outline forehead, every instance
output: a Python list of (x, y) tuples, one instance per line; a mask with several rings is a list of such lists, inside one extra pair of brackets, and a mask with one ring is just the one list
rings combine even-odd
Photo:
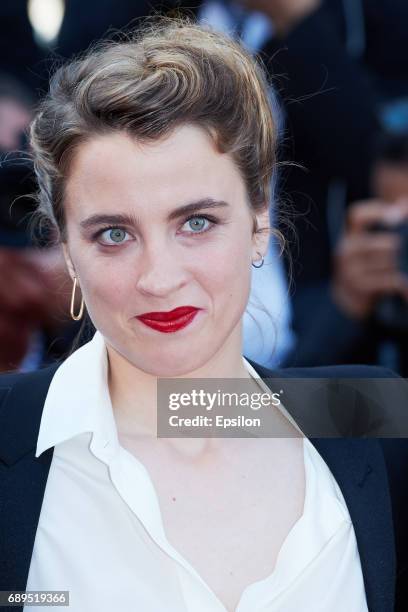
[(153, 206), (167, 210), (174, 205), (180, 205), (188, 198), (194, 199), (208, 197), (227, 199), (236, 198), (244, 192), (244, 185), (237, 168), (229, 155), (218, 153), (212, 139), (204, 130), (194, 126), (183, 126), (165, 138), (151, 143), (141, 143), (125, 133), (113, 133), (92, 138), (80, 146), (73, 159), (66, 184), (65, 201), (67, 213), (83, 216), (89, 212), (105, 210), (111, 212), (114, 203), (114, 209), (134, 207), (140, 208)]

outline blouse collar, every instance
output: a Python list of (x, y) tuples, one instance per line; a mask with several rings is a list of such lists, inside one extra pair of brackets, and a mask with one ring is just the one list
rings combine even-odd
[[(46, 398), (43, 409), (35, 456), (39, 457), (44, 451), (56, 445), (85, 432), (94, 433), (93, 444), (104, 448), (109, 445), (109, 453), (115, 453), (119, 445), (116, 425), (113, 412), (108, 383), (108, 362), (106, 345), (102, 333), (97, 330), (91, 340), (73, 353), (60, 365), (51, 381)], [(244, 356), (242, 357), (245, 367), (261, 388), (267, 393), (271, 391), (265, 384), (257, 372)], [(288, 413), (286, 415), (293, 423), (297, 427)]]

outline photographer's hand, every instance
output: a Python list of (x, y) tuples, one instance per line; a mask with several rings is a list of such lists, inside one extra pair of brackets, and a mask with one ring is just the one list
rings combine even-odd
[(349, 212), (346, 231), (340, 240), (333, 257), (333, 279), (331, 287), (332, 296), (337, 305), (351, 317), (361, 319), (370, 315), (377, 301), (383, 296), (399, 294), (408, 301), (408, 279), (398, 268), (399, 236), (389, 232), (369, 232), (370, 227), (377, 223), (388, 225), (396, 225), (408, 220), (408, 205), (405, 201), (392, 204), (376, 201), (354, 203)]

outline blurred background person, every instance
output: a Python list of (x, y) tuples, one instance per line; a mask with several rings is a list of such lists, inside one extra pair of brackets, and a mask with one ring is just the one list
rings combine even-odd
[[(355, 202), (369, 201), (378, 195), (386, 208), (389, 195), (376, 193), (377, 183), (373, 180), (379, 159), (378, 146), (379, 136), (390, 129), (400, 131), (408, 128), (408, 49), (404, 25), (408, 19), (408, 6), (404, 1), (318, 0), (241, 0), (246, 9), (262, 12), (270, 21), (272, 33), (262, 49), (261, 56), (268, 67), (278, 92), (285, 123), (286, 148), (283, 152), (284, 159), (293, 162), (281, 181), (277, 200), (291, 207), (298, 241), (291, 246), (294, 257), (293, 322), (297, 340), (296, 346), (286, 360), (286, 365), (316, 365), (347, 362), (382, 363), (404, 372), (404, 360), (401, 356), (407, 339), (389, 326), (373, 324), (372, 315), (377, 306), (358, 319), (339, 297), (341, 292), (332, 290), (344, 282), (344, 271), (353, 274), (356, 259), (345, 258), (344, 240), (348, 241), (350, 226), (354, 228), (353, 213), (349, 208)], [(400, 269), (400, 287), (388, 287), (379, 293), (380, 282), (373, 287), (379, 302), (382, 295), (397, 297), (402, 311), (407, 309), (404, 286), (406, 271)], [(375, 246), (368, 264), (381, 266), (381, 249), (385, 240), (383, 232), (376, 231), (369, 237)], [(394, 213), (384, 211), (378, 214), (378, 224)], [(387, 236), (395, 251), (399, 251), (398, 238)], [(398, 335), (400, 349), (394, 347)]]
[(33, 200), (30, 196), (36, 189), (32, 168), (26, 147), (27, 131), (39, 90), (44, 84), (41, 62), (48, 52), (37, 43), (29, 18), (27, 1), (17, 0), (13, 3), (7, 2), (0, 4), (0, 161), (0, 372), (18, 368), (23, 371), (31, 370), (51, 362), (67, 350), (76, 328), (69, 320), (69, 279), (60, 249), (52, 247), (52, 238), (45, 230), (33, 236), (30, 226), (30, 214), (33, 209)]
[[(279, 95), (279, 106), (285, 133), (283, 157), (292, 165), (277, 186), (277, 202), (284, 210), (291, 210), (296, 228), (297, 242), (291, 244), (290, 256), (294, 256), (293, 325), (297, 340), (285, 361), (286, 365), (317, 365), (352, 362), (381, 363), (405, 373), (406, 326), (403, 322), (407, 308), (406, 278), (408, 267), (403, 265), (404, 241), (397, 228), (404, 224), (405, 209), (386, 206), (396, 200), (390, 188), (399, 179), (398, 200), (404, 197), (405, 165), (395, 155), (386, 165), (384, 129), (402, 130), (408, 126), (408, 86), (407, 82), (408, 54), (404, 26), (408, 13), (406, 4), (397, 0), (391, 3), (338, 0), (242, 0), (238, 2), (207, 0), (198, 11), (198, 17), (240, 36), (254, 52), (259, 52), (269, 69)], [(364, 314), (350, 305), (353, 288), (350, 279), (358, 286), (363, 278), (367, 283)], [(274, 292), (271, 276), (263, 279), (262, 288), (267, 310), (273, 310)], [(355, 214), (360, 220), (362, 205), (368, 206), (363, 216), (368, 221), (356, 231)], [(261, 350), (254, 341), (256, 334), (247, 327), (256, 352)], [(272, 346), (267, 323), (263, 322), (265, 337)], [(373, 206), (372, 197), (381, 199), (382, 205)], [(387, 181), (388, 190), (378, 188), (380, 178), (383, 185)], [(367, 284), (368, 269), (373, 283)], [(287, 259), (288, 275), (292, 259)], [(396, 230), (388, 233), (388, 224)], [(377, 145), (382, 140), (382, 151)]]
[[(333, 254), (333, 275), (327, 294), (320, 293), (320, 306), (303, 339), (304, 356), (299, 359), (317, 363), (349, 361), (372, 362), (385, 361), (405, 375), (408, 371), (408, 180), (408, 134), (383, 134), (379, 137), (371, 177), (371, 189), (375, 199), (353, 203), (348, 208), (345, 225)], [(325, 342), (330, 336), (332, 341)]]

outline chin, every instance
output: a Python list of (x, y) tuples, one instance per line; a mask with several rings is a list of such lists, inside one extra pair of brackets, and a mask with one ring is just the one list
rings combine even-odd
[(205, 347), (201, 346), (197, 347), (194, 343), (190, 343), (177, 347), (167, 350), (163, 347), (150, 347), (151, 350), (143, 352), (131, 350), (128, 353), (128, 360), (137, 368), (144, 372), (153, 376), (163, 378), (182, 377), (204, 366), (210, 360), (213, 353), (209, 349), (208, 345)]
[(183, 377), (183, 375), (187, 375), (191, 372), (196, 370), (204, 365), (209, 360), (204, 358), (200, 359), (196, 355), (192, 359), (192, 352), (189, 351), (189, 354), (184, 357), (178, 356), (176, 359), (171, 356), (167, 358), (162, 355), (158, 356), (157, 359), (145, 360), (142, 365), (141, 369), (150, 375), (162, 378)]

